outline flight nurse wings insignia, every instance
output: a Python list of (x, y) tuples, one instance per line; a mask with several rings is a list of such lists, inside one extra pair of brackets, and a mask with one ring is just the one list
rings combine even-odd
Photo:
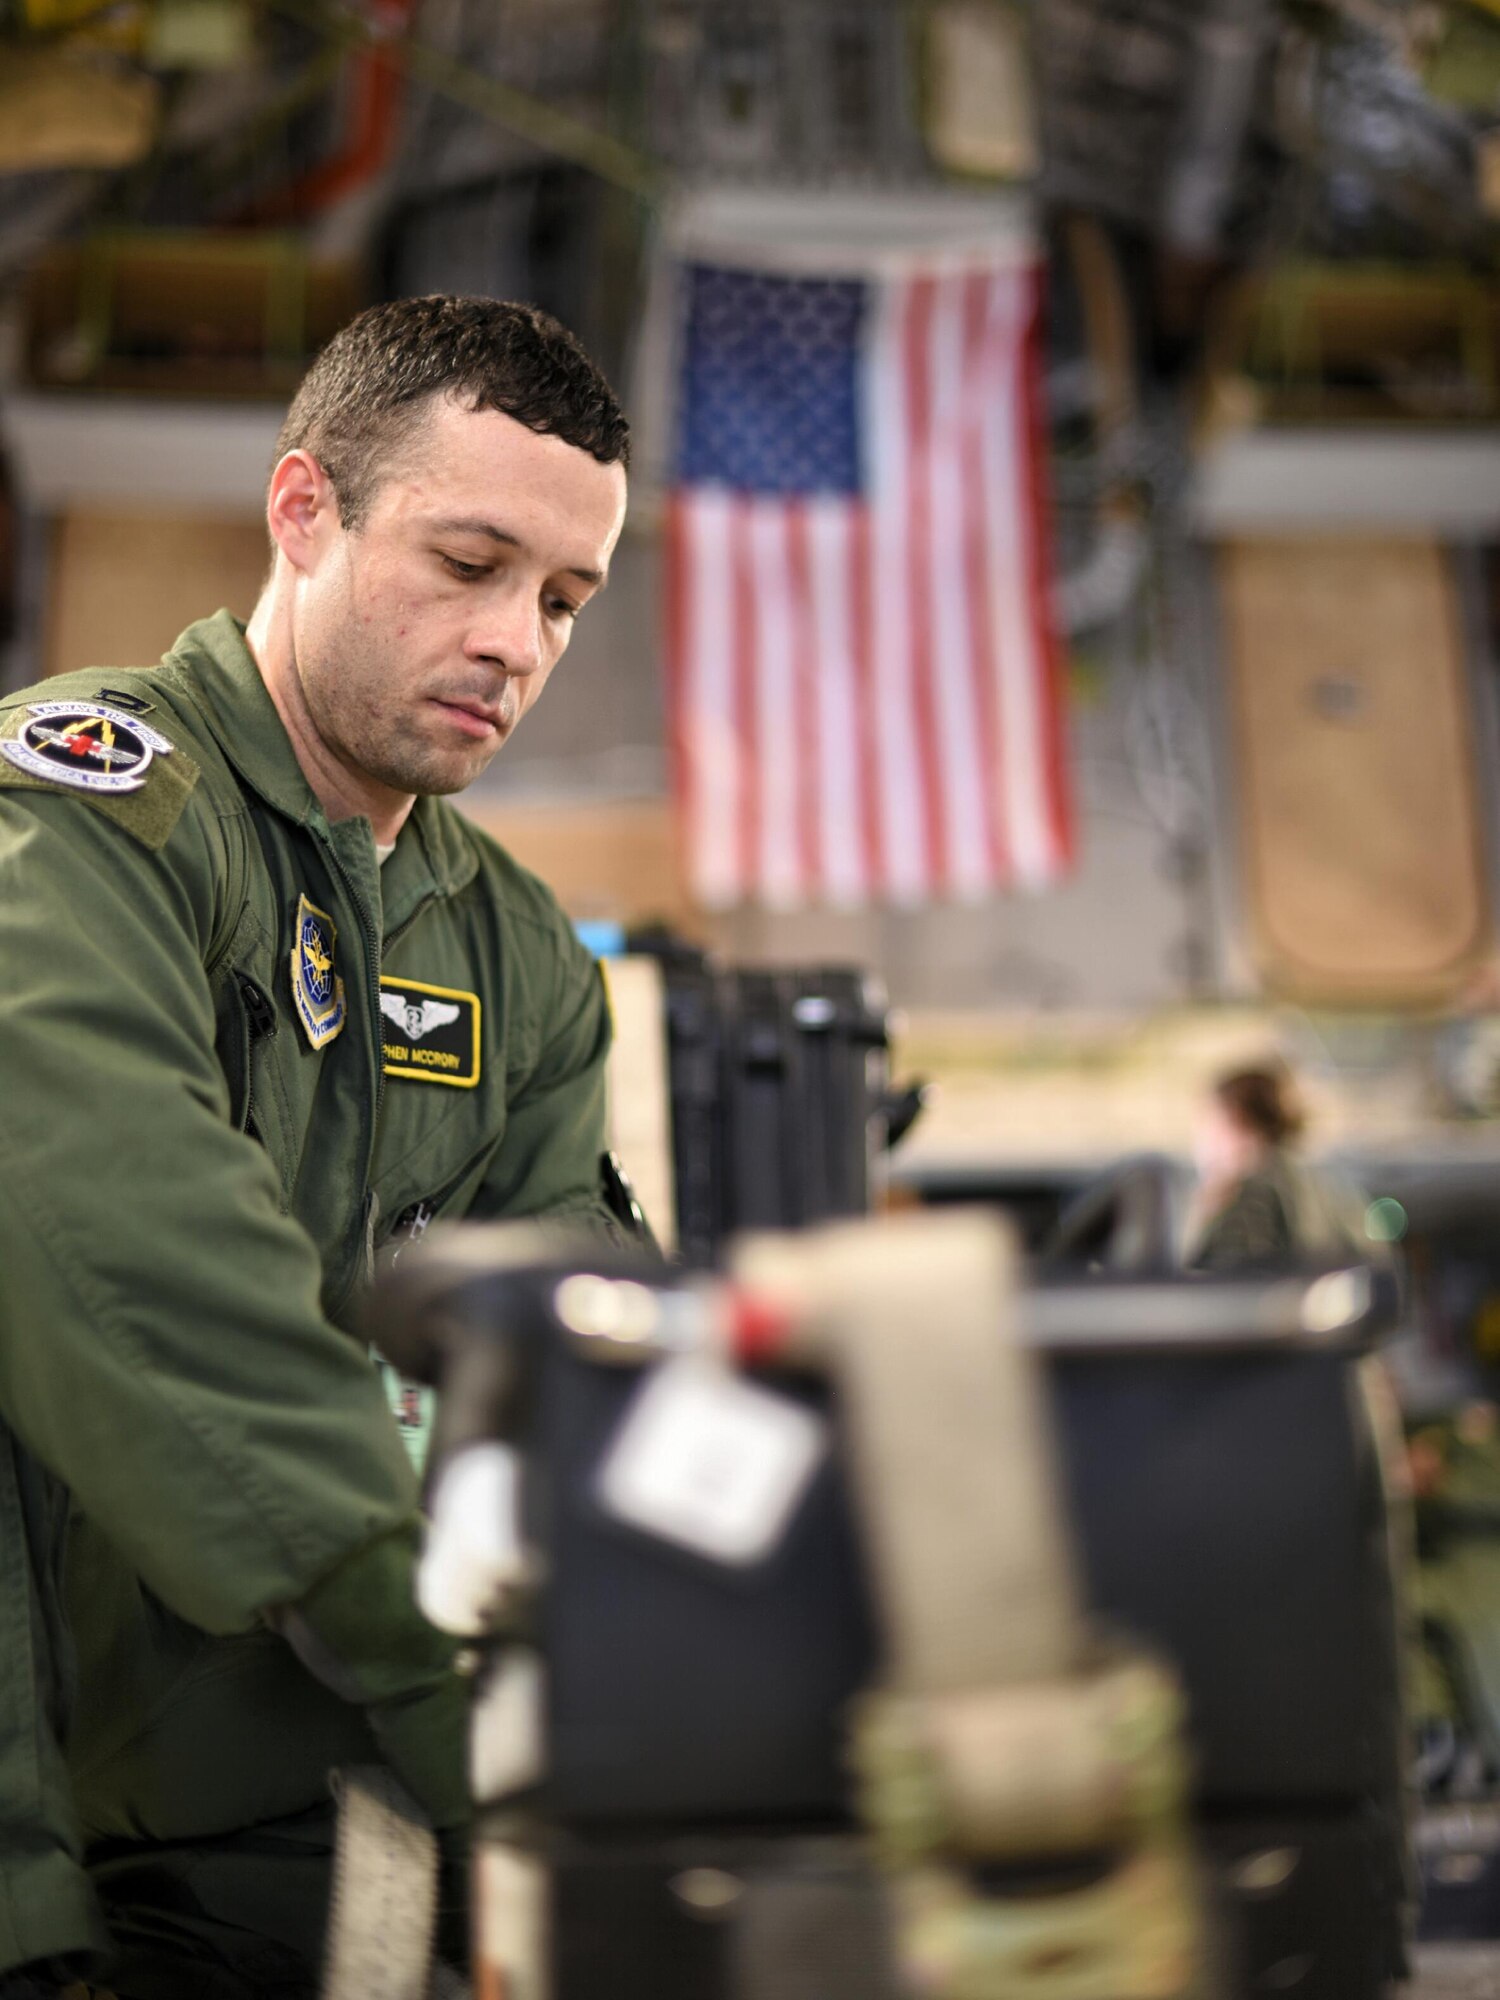
[(381, 978), (380, 1005), (384, 1023), (383, 1064), (385, 1076), (471, 1088), (479, 1081), (481, 1004), (478, 994), (388, 975)]
[(380, 1001), (382, 1012), (399, 1027), (410, 1041), (419, 1042), (433, 1030), (458, 1019), (461, 1012), (460, 1006), (427, 999), (418, 1004), (395, 992), (382, 992)]

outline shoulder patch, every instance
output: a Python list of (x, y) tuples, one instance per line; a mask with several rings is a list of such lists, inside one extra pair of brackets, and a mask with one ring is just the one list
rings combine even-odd
[(200, 769), (163, 734), (122, 708), (103, 701), (67, 698), (27, 702), (0, 717), (0, 786), (78, 792), (152, 850), (165, 843), (197, 781)]

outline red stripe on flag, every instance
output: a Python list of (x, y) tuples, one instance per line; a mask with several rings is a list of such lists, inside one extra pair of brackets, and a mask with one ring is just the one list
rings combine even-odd
[(820, 730), (820, 712), (813, 685), (818, 668), (806, 511), (803, 502), (790, 502), (785, 517), (790, 598), (793, 698), (797, 751), (797, 855), (803, 900), (817, 900), (827, 894), (827, 860), (822, 851), (818, 805), (820, 788), (826, 781), (826, 758)]
[(989, 273), (973, 273), (966, 281), (964, 304), (964, 380), (967, 409), (960, 444), (966, 591), (972, 636), (972, 657), (982, 772), (982, 806), (987, 857), (995, 887), (1009, 883), (1015, 873), (1009, 847), (997, 685), (999, 664), (993, 614), (983, 452), (985, 436), (977, 414), (985, 399), (1007, 392), (1002, 358), (998, 353), (992, 318), (994, 280)]
[(1038, 265), (1031, 272), (1026, 330), (1019, 359), (1019, 391), (1023, 400), (1027, 463), (1024, 526), (1028, 547), (1027, 576), (1031, 617), (1044, 676), (1039, 696), (1047, 813), (1054, 867), (1060, 869), (1075, 858), (1074, 820), (1066, 762), (1065, 721), (1065, 665), (1052, 609), (1051, 506), (1047, 429), (1042, 404), (1045, 319), (1044, 273)]
[(756, 894), (762, 882), (760, 849), (762, 764), (764, 745), (763, 719), (760, 711), (757, 661), (756, 599), (749, 521), (750, 502), (737, 496), (730, 507), (729, 550), (731, 581), (731, 641), (733, 665), (733, 697), (739, 737), (737, 820), (739, 832), (738, 889), (741, 898)]
[(852, 507), (849, 519), (849, 628), (855, 682), (857, 782), (860, 837), (866, 889), (878, 898), (887, 886), (886, 860), (879, 809), (879, 769), (875, 744), (875, 706), (879, 696), (873, 649), (873, 578), (870, 544), (870, 517), (865, 505)]
[(932, 627), (931, 528), (931, 322), (936, 293), (936, 280), (926, 276), (910, 281), (903, 300), (902, 347), (907, 399), (908, 503), (908, 618), (917, 759), (922, 795), (919, 806), (926, 851), (926, 880), (929, 893), (943, 894), (949, 888), (949, 865), (941, 805), (941, 766), (933, 681), (935, 668)]

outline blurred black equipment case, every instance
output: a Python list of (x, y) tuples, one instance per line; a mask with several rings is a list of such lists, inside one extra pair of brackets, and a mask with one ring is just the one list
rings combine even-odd
[(749, 1228), (791, 1227), (868, 1212), (871, 1156), (885, 1142), (887, 1024), (884, 996), (866, 974), (852, 967), (778, 971), (716, 968), (669, 959), (664, 961), (679, 1244), (688, 1263), (710, 1264), (731, 1232)]
[(552, 2000), (795, 2000), (905, 2000), (897, 1987), (886, 1902), (863, 1843), (852, 1836), (822, 1836), (790, 1828), (770, 1831), (562, 1841), (549, 1853)]
[[(734, 1832), (719, 1828), (553, 1840), (546, 1849), (553, 2000), (907, 2000), (896, 1978), (890, 1907), (865, 1843), (853, 1834), (818, 1834), (786, 1826)], [(1212, 1822), (1200, 1830), (1213, 1972), (1203, 2000), (1247, 2000), (1259, 1994), (1296, 1994), (1299, 2000), (1385, 2000), (1403, 1947), (1399, 1921), (1404, 1884), (1389, 1824), (1360, 1811), (1290, 1820)]]
[[(1238, 1297), (1250, 1326), (1269, 1285), (1072, 1285), (1029, 1296), (1046, 1353), (1067, 1498), (1092, 1610), (1174, 1661), (1187, 1689), (1198, 1796), (1205, 1808), (1272, 1815), (1335, 1812), (1400, 1794), (1402, 1759), (1394, 1609), (1382, 1475), (1351, 1356), (1316, 1342), (1172, 1342), (1134, 1353), (1087, 1339), (1101, 1304), (1149, 1318), (1158, 1299), (1189, 1315), (1210, 1303), (1232, 1320)], [(772, 1555), (745, 1571), (693, 1556), (612, 1519), (597, 1497), (598, 1473), (641, 1376), (581, 1360), (559, 1341), (549, 1343), (537, 1418), (538, 1530), (556, 1586), (545, 1594), (552, 1812), (571, 1824), (838, 1817), (844, 1811), (843, 1704), (877, 1673), (876, 1623), (835, 1445)], [(824, 1390), (788, 1379), (771, 1386), (826, 1409)]]
[(1500, 1939), (1500, 1807), (1492, 1799), (1465, 1804), (1440, 1805), (1424, 1812), (1418, 1824), (1415, 1845), (1421, 1885), (1421, 1906), (1418, 1935), (1425, 1940), (1444, 1943), (1470, 1943)]
[(1216, 1902), (1224, 1956), (1233, 1996), (1289, 1993), (1301, 2000), (1385, 2000), (1403, 1958), (1403, 1912), (1410, 1893), (1399, 1824), (1372, 1804), (1328, 1813), (1210, 1821), (1199, 1836), (1218, 1891)]
[[(906, 1998), (897, 1981), (889, 1905), (865, 1844), (855, 1835), (819, 1834), (793, 1825), (735, 1833), (721, 1828), (647, 1836), (564, 1837), (548, 1850), (553, 2000), (898, 2000)], [(1399, 1915), (1403, 1886), (1388, 1826), (1367, 1814), (1350, 1812), (1292, 1820), (1260, 1819), (1211, 1824), (1201, 1833), (1215, 1973), (1204, 2000), (1288, 1993), (1300, 2000), (1386, 2000), (1401, 1950)]]
[[(1219, 1887), (1229, 1965), (1212, 2000), (1291, 1990), (1306, 2000), (1377, 2000), (1404, 1970), (1403, 1913), (1407, 1889), (1398, 1624), (1384, 1468), (1362, 1371), (1385, 1280), (1349, 1272), (1319, 1278), (1074, 1280), (1030, 1286), (1020, 1297), (1023, 1335), (1041, 1356), (1053, 1411), (1065, 1500), (1091, 1614), (1152, 1647), (1175, 1666), (1186, 1693), (1197, 1841)], [(796, 1940), (820, 1896), (829, 1948), (858, 1961), (879, 1915), (840, 1859), (856, 1829), (845, 1760), (849, 1700), (881, 1680), (880, 1625), (845, 1479), (837, 1405), (821, 1381), (763, 1370), (757, 1382), (822, 1419), (827, 1448), (779, 1533), (758, 1560), (731, 1565), (664, 1539), (622, 1515), (616, 1473), (635, 1404), (676, 1361), (608, 1360), (560, 1325), (556, 1278), (519, 1300), (514, 1280), (467, 1264), (448, 1289), (427, 1278), (431, 1316), (473, 1334), (458, 1361), (487, 1353), (508, 1417), (468, 1434), (505, 1436), (522, 1446), (527, 1537), (542, 1556), (535, 1631), (546, 1662), (545, 1779), (527, 1801), (547, 1831), (560, 1999), (800, 2000), (802, 1987), (746, 1984), (766, 1937)], [(875, 1974), (860, 1985), (830, 1971), (808, 2000), (885, 2000)], [(381, 1350), (420, 1370), (422, 1343), (381, 1335)], [(753, 1907), (772, 1928), (745, 1929)], [(483, 1416), (475, 1395), (453, 1405)]]
[[(1199, 1832), (1224, 1912), (1222, 2000), (1287, 1989), (1307, 2000), (1380, 2000), (1402, 1968), (1406, 1872), (1397, 1635), (1384, 1481), (1358, 1377), (1358, 1343), (1263, 1335), (1276, 1313), (1294, 1323), (1306, 1284), (1247, 1283), (1067, 1284), (1027, 1295), (1032, 1337), (1045, 1353), (1068, 1502), (1092, 1610), (1173, 1660), (1187, 1689)], [(798, 1878), (798, 1842), (847, 1834), (852, 1821), (843, 1750), (847, 1701), (879, 1676), (878, 1624), (841, 1468), (836, 1413), (818, 1384), (766, 1375), (765, 1384), (822, 1412), (834, 1443), (779, 1545), (757, 1569), (730, 1571), (610, 1518), (597, 1479), (642, 1376), (591, 1362), (550, 1341), (538, 1401), (533, 1506), (551, 1580), (542, 1609), (549, 1681), (549, 1772), (541, 1808), (569, 1841), (555, 1873), (560, 1945), (558, 2000), (652, 1994), (652, 2000), (761, 2000), (745, 1971), (750, 1903), (708, 1914), (692, 1904), (693, 1868), (745, 1877), (736, 1842), (765, 1840), (751, 1874), (760, 1885)], [(875, 1908), (842, 1876), (821, 1883), (829, 1952), (868, 1953)], [(623, 1953), (611, 1982), (588, 1954), (638, 1923), (656, 1943)], [(879, 1984), (840, 1985), (831, 1974), (809, 1996), (882, 1995)], [(816, 1901), (787, 1890), (785, 1908), (804, 1913)]]

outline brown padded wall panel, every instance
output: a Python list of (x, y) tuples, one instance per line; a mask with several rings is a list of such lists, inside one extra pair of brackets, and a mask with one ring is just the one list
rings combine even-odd
[(90, 666), (123, 667), (155, 663), (188, 624), (225, 606), (244, 620), (252, 611), (269, 563), (269, 545), (263, 518), (225, 519), (148, 511), (106, 512), (81, 509), (60, 516), (54, 525), (48, 617), (43, 639), (45, 672), (50, 675)]
[(1454, 584), (1444, 551), (1426, 540), (1316, 538), (1300, 541), (1259, 540), (1227, 545), (1221, 554), (1240, 834), (1251, 950), (1267, 987), (1311, 1000), (1394, 1003), (1439, 1000), (1459, 988), (1488, 942), (1489, 920), (1462, 631)]
[(695, 935), (702, 933), (702, 921), (688, 897), (680, 869), (675, 818), (669, 801), (662, 799), (575, 798), (548, 802), (513, 799), (482, 785), (454, 801), (468, 817), (502, 843), (516, 859), (543, 878), (572, 917), (634, 924), (661, 920)]

